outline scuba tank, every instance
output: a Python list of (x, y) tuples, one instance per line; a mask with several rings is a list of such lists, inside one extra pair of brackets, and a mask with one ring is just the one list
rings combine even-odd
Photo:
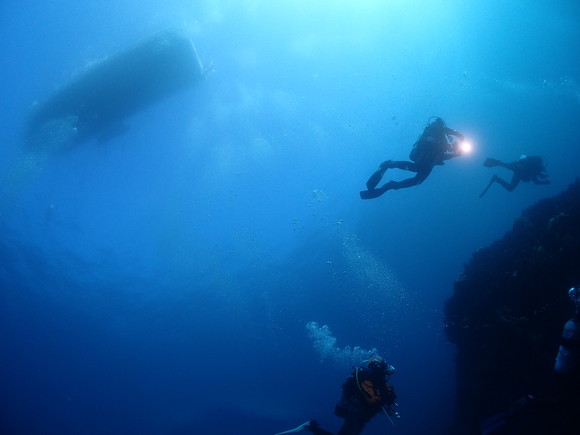
[(563, 375), (576, 375), (580, 374), (580, 318), (578, 309), (580, 305), (580, 291), (572, 287), (569, 291), (570, 298), (577, 308), (576, 315), (565, 324), (562, 335), (562, 342), (559, 348), (554, 367), (555, 371)]
[(571, 375), (580, 369), (580, 324), (574, 319), (570, 319), (564, 326), (562, 337), (562, 341), (556, 359), (554, 370), (559, 373), (565, 375)]

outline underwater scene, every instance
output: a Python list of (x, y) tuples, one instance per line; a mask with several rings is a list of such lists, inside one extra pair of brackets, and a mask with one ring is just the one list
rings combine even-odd
[(580, 120), (580, 5), (577, 1), (343, 0), (86, 0), (0, 1), (0, 54), (2, 61), (0, 121), (0, 434), (314, 434), (364, 435), (580, 434), (580, 262), (580, 142), (573, 134)]

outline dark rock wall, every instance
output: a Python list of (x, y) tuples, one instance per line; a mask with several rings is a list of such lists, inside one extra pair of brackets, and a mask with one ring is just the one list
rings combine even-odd
[(515, 400), (525, 394), (549, 394), (552, 382), (552, 370), (564, 323), (573, 315), (574, 308), (567, 295), (568, 288), (580, 284), (580, 180), (576, 180), (567, 190), (555, 197), (541, 201), (526, 210), (515, 220), (512, 230), (490, 246), (476, 251), (455, 284), (453, 296), (445, 303), (445, 328), (448, 339), (457, 345), (456, 370), (458, 388), (454, 434), (479, 434), (480, 421), (507, 408)]

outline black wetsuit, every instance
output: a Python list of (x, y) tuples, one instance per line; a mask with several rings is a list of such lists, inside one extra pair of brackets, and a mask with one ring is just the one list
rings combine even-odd
[(410, 187), (422, 183), (430, 174), (435, 165), (443, 165), (444, 161), (459, 156), (450, 146), (448, 136), (452, 135), (463, 138), (461, 134), (441, 124), (432, 123), (424, 129), (422, 134), (414, 145), (409, 157), (411, 161), (389, 161), (380, 165), (386, 169), (396, 168), (417, 173), (414, 177), (399, 181), (389, 181), (389, 189), (397, 189)]
[[(449, 136), (455, 136), (462, 140), (464, 136), (452, 129), (445, 126), (444, 122), (441, 119), (440, 122), (436, 121), (429, 124), (415, 143), (409, 157), (411, 161), (394, 161), (388, 160), (382, 163), (377, 171), (371, 176), (367, 182), (367, 191), (361, 192), (361, 198), (364, 199), (376, 198), (389, 190), (396, 190), (413, 186), (420, 184), (429, 176), (435, 165), (443, 165), (445, 161), (460, 155), (460, 153), (452, 147)], [(401, 181), (389, 181), (379, 188), (375, 188), (382, 178), (387, 169), (399, 169), (416, 173), (414, 177), (408, 178)]]
[(484, 190), (480, 195), (480, 197), (484, 196), (487, 191), (493, 183), (498, 183), (505, 189), (510, 192), (516, 188), (520, 181), (529, 182), (536, 184), (549, 184), (548, 176), (545, 169), (544, 163), (542, 158), (538, 156), (527, 156), (513, 162), (506, 163), (496, 159), (489, 158), (484, 162), (484, 166), (489, 167), (499, 166), (507, 169), (513, 172), (512, 178), (510, 182), (505, 181), (497, 175), (493, 175), (490, 181)]
[(482, 428), (482, 433), (496, 435), (511, 435), (516, 434), (539, 435), (549, 434), (558, 435), (580, 435), (580, 398), (579, 394), (580, 388), (580, 311), (577, 311), (574, 317), (565, 324), (561, 343), (553, 373), (553, 381), (552, 390), (544, 396), (525, 396), (514, 402), (510, 408), (484, 421)]
[[(343, 384), (341, 397), (335, 408), (335, 414), (345, 420), (337, 435), (357, 435), (361, 433), (367, 423), (371, 420), (373, 416), (382, 411), (383, 407), (389, 408), (395, 403), (396, 395), (393, 388), (387, 384), (384, 375), (377, 378), (372, 372), (365, 368), (357, 368), (350, 377), (347, 378)], [(367, 383), (367, 389), (370, 384), (374, 392), (372, 395), (367, 393), (362, 384)]]

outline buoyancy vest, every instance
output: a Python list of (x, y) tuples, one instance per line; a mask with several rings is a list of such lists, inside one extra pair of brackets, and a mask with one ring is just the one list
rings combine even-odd
[(541, 174), (544, 170), (544, 166), (543, 159), (538, 156), (528, 156), (516, 162), (518, 173), (521, 179), (528, 182), (533, 178)]
[(439, 156), (446, 151), (448, 144), (448, 139), (446, 134), (446, 130), (440, 127), (432, 125), (426, 127), (421, 135), (414, 144), (409, 156), (410, 160), (414, 162), (419, 163), (426, 161), (430, 162), (434, 160)]
[(366, 402), (370, 405), (378, 405), (385, 401), (387, 397), (383, 397), (381, 390), (385, 390), (384, 391), (390, 394), (393, 389), (386, 382), (382, 388), (376, 385), (369, 379), (363, 380), (360, 379), (359, 374), (360, 369), (356, 367), (355, 376), (357, 385), (364, 397)]

